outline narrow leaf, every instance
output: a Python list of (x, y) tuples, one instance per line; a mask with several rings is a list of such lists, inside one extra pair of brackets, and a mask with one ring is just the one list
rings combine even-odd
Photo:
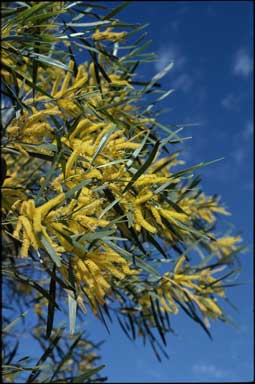
[(69, 292), (68, 294), (68, 298), (69, 314), (69, 318), (70, 334), (73, 335), (75, 331), (76, 315), (77, 306), (77, 302)]
[(147, 169), (151, 164), (156, 156), (160, 143), (160, 142), (161, 141), (157, 140), (150, 154), (144, 163), (133, 176), (132, 178), (124, 189), (122, 193), (125, 193), (133, 184)]

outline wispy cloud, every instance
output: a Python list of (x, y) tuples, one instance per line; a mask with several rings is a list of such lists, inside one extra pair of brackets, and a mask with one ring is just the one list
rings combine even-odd
[(232, 141), (234, 145), (233, 151), (230, 154), (231, 157), (236, 167), (234, 168), (243, 166), (245, 161), (247, 161), (250, 155), (249, 149), (247, 145), (249, 145), (249, 139), (250, 141), (253, 134), (253, 125), (251, 121), (247, 121), (243, 128), (243, 129), (238, 132), (233, 136)]
[(174, 89), (183, 91), (184, 93), (188, 93), (191, 89), (194, 83), (194, 78), (197, 77), (194, 73), (192, 75), (186, 71), (185, 72), (185, 68), (187, 61), (187, 57), (182, 54), (180, 47), (175, 44), (172, 44), (167, 46), (159, 48), (158, 55), (159, 59), (155, 64), (155, 68), (157, 72), (161, 71), (165, 66), (171, 62), (175, 63), (173, 68), (174, 74), (172, 81), (172, 85)]
[(192, 369), (193, 373), (200, 376), (206, 376), (208, 377), (217, 379), (218, 378), (226, 378), (224, 379), (230, 378), (230, 374), (227, 370), (216, 367), (214, 364), (208, 363), (200, 363), (192, 365)]
[(165, 66), (171, 62), (175, 62), (174, 63), (175, 70), (179, 70), (182, 69), (186, 61), (186, 56), (182, 55), (180, 49), (175, 45), (172, 44), (170, 45), (159, 48), (158, 55), (159, 59), (155, 62), (155, 67), (157, 71), (161, 71)]
[(247, 121), (246, 125), (243, 132), (243, 137), (245, 140), (249, 140), (253, 136), (254, 130), (252, 121)]
[(227, 110), (238, 111), (240, 109), (239, 106), (239, 101), (240, 101), (238, 97), (231, 93), (227, 95), (221, 100), (221, 104), (223, 108)]
[(251, 55), (244, 49), (240, 49), (236, 54), (234, 59), (233, 68), (233, 73), (236, 75), (244, 77), (247, 77), (252, 73), (253, 69), (253, 61)]
[(237, 165), (241, 165), (243, 162), (245, 158), (245, 150), (242, 148), (240, 147), (236, 149), (231, 153), (231, 155), (236, 164)]
[(192, 87), (193, 83), (193, 79), (192, 78), (189, 74), (185, 73), (181, 74), (174, 79), (172, 85), (173, 83), (173, 87), (178, 90), (179, 89), (186, 93), (190, 91)]

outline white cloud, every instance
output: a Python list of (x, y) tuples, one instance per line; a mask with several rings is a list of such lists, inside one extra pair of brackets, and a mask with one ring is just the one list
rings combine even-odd
[(248, 121), (246, 124), (245, 128), (243, 132), (243, 138), (246, 140), (250, 140), (253, 135), (254, 131), (253, 124), (251, 121)]
[(243, 162), (245, 157), (245, 153), (244, 149), (240, 148), (238, 148), (230, 154), (232, 155), (232, 156), (235, 162), (239, 165), (241, 165)]
[(243, 77), (247, 77), (252, 73), (253, 69), (253, 61), (251, 55), (247, 53), (248, 52), (244, 49), (240, 49), (236, 54), (234, 61), (233, 71), (235, 75), (238, 75)]
[(193, 365), (192, 368), (193, 373), (197, 374), (198, 375), (203, 375), (209, 376), (212, 378), (229, 378), (229, 373), (225, 370), (221, 369), (217, 367), (213, 364), (209, 363), (199, 363)]
[(174, 21), (170, 23), (171, 28), (176, 32), (179, 30), (181, 24), (181, 20), (179, 19), (178, 19), (174, 20)]
[(181, 89), (182, 91), (186, 93), (190, 91), (192, 87), (193, 83), (193, 79), (192, 78), (189, 74), (185, 73), (183, 73), (175, 78), (172, 83), (174, 88), (177, 90)]
[(231, 93), (227, 95), (221, 100), (221, 103), (222, 107), (228, 110), (239, 110), (239, 98), (234, 95)]
[(165, 46), (160, 48), (158, 54), (159, 59), (155, 62), (155, 67), (157, 71), (158, 72), (162, 70), (165, 66), (171, 62), (174, 62), (175, 68), (176, 70), (180, 70), (183, 66), (186, 61), (186, 57), (182, 55), (179, 48), (175, 45), (171, 44), (172, 45)]

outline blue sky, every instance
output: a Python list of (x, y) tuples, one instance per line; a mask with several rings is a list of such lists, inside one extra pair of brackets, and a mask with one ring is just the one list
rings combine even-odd
[[(253, 228), (252, 210), (253, 184), (253, 87), (253, 3), (246, 1), (194, 1), (190, 2), (178, 1), (132, 1), (130, 5), (119, 15), (119, 19), (129, 22), (150, 23), (148, 29), (148, 39), (154, 40), (148, 50), (159, 55), (158, 62), (147, 64), (139, 74), (140, 79), (147, 80), (170, 62), (174, 60), (174, 67), (162, 81), (164, 89), (174, 88), (175, 92), (162, 102), (163, 107), (169, 108), (169, 112), (162, 116), (161, 121), (166, 124), (200, 123), (200, 125), (183, 129), (186, 136), (192, 136), (191, 140), (186, 141), (183, 157), (189, 165), (224, 157), (224, 160), (202, 170), (202, 185), (207, 194), (219, 193), (232, 215), (228, 220), (242, 233), (245, 243), (250, 246), (249, 252), (242, 255), (242, 271), (238, 280), (246, 285), (229, 289), (228, 294), (230, 299), (239, 309), (239, 313), (227, 306), (228, 313), (237, 324), (238, 328), (220, 323), (213, 323), (211, 329), (214, 340), (210, 341), (201, 329), (184, 315), (180, 314), (171, 321), (178, 336), (168, 335), (168, 352), (171, 358), (160, 363), (157, 362), (150, 348), (144, 348), (141, 342), (131, 343), (125, 336), (117, 325), (112, 327), (110, 337), (96, 320), (88, 319), (87, 328), (91, 334), (106, 340), (101, 350), (103, 362), (107, 365), (104, 371), (110, 382), (217, 382), (250, 381), (253, 377), (253, 261), (252, 238)], [(116, 2), (106, 2), (112, 6), (116, 6)]]
[[(148, 29), (148, 39), (154, 40), (148, 50), (158, 54), (158, 60), (143, 67), (143, 71), (138, 71), (140, 80), (148, 80), (167, 64), (173, 60), (175, 66), (162, 81), (164, 89), (174, 88), (175, 92), (162, 102), (163, 107), (169, 108), (169, 112), (162, 116), (161, 122), (165, 124), (199, 123), (199, 125), (184, 128), (184, 135), (193, 137), (185, 143), (183, 156), (188, 166), (222, 157), (224, 160), (200, 171), (203, 178), (202, 185), (207, 194), (219, 193), (228, 208), (233, 214), (229, 220), (237, 229), (242, 231), (243, 241), (251, 247), (248, 253), (241, 255), (243, 268), (238, 280), (245, 285), (230, 289), (228, 293), (231, 301), (239, 308), (239, 313), (227, 306), (228, 313), (239, 327), (214, 322), (211, 329), (214, 341), (210, 341), (206, 334), (194, 323), (181, 313), (172, 319), (172, 325), (177, 334), (167, 336), (169, 360), (158, 363), (150, 347), (143, 347), (141, 339), (133, 343), (128, 340), (116, 322), (111, 328), (110, 337), (101, 323), (92, 316), (85, 317), (83, 326), (89, 333), (93, 341), (106, 340), (101, 348), (102, 362), (107, 366), (101, 373), (108, 377), (108, 382), (216, 382), (251, 381), (253, 377), (253, 254), (252, 246), (253, 240), (252, 200), (253, 194), (253, 88), (253, 3), (246, 1), (194, 1), (190, 2), (178, 1), (133, 1), (118, 17), (125, 22), (151, 23)], [(112, 7), (116, 7), (116, 2), (106, 2)], [(31, 351), (31, 343), (26, 345)]]

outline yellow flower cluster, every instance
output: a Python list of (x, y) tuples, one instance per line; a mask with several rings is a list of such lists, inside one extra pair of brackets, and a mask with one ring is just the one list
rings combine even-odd
[(112, 28), (108, 28), (104, 31), (96, 31), (92, 36), (93, 39), (97, 41), (104, 40), (109, 40), (114, 42), (119, 41), (124, 39), (127, 34), (126, 32), (112, 32)]
[(240, 243), (242, 239), (241, 238), (240, 236), (224, 236), (220, 238), (218, 238), (214, 243), (213, 241), (210, 245), (211, 250), (218, 256), (216, 257), (222, 258), (227, 256), (238, 249), (238, 247), (235, 243)]
[[(209, 317), (215, 320), (223, 315), (223, 312), (217, 303), (217, 299), (211, 297), (212, 294), (216, 294), (221, 297), (225, 297), (224, 289), (221, 284), (216, 278), (212, 277), (212, 275), (225, 267), (213, 271), (205, 268), (202, 271), (191, 274), (189, 266), (185, 265), (186, 269), (182, 267), (186, 256), (182, 255), (176, 264), (173, 273), (166, 272), (160, 280), (158, 287), (155, 289), (154, 293), (158, 298), (161, 305), (161, 310), (173, 314), (179, 313), (178, 302), (188, 303), (191, 302), (195, 303), (203, 316), (206, 327), (210, 326), (208, 318)], [(150, 294), (146, 289), (139, 298), (138, 302), (146, 313), (148, 313), (151, 306)]]
[(76, 281), (81, 285), (89, 300), (93, 311), (97, 313), (97, 304), (104, 304), (105, 300), (105, 296), (111, 292), (112, 277), (118, 280), (121, 280), (129, 276), (136, 275), (139, 273), (135, 270), (131, 270), (126, 260), (106, 246), (104, 246), (104, 251), (97, 250), (92, 252), (87, 252), (84, 256), (80, 257), (76, 256), (73, 260), (72, 264)]
[[(118, 74), (109, 72), (107, 80), (101, 73), (96, 75), (95, 63), (79, 65), (74, 77), (74, 62), (71, 61), (67, 72), (59, 68), (46, 72), (51, 80), (47, 85), (47, 91), (53, 98), (37, 95), (35, 99), (27, 98), (25, 102), (32, 108), (12, 120), (7, 129), (7, 135), (11, 148), (19, 152), (21, 158), (30, 157), (25, 144), (33, 144), (35, 153), (42, 146), (41, 150), (53, 157), (57, 154), (53, 150), (44, 148), (61, 147), (62, 161), (56, 167), (47, 184), (48, 190), (41, 196), (54, 196), (40, 206), (36, 206), (34, 199), (22, 192), (12, 196), (12, 210), (17, 217), (13, 236), (22, 242), (20, 257), (27, 257), (29, 249), (49, 251), (47, 244), (53, 249), (61, 265), (62, 257), (72, 257), (72, 264), (76, 281), (87, 297), (94, 312), (97, 312), (97, 304), (104, 304), (106, 295), (111, 295), (113, 281), (121, 281), (139, 273), (130, 269), (129, 264), (122, 256), (107, 246), (101, 238), (97, 242), (97, 247), (88, 250), (88, 236), (103, 228), (112, 229), (117, 236), (122, 227), (111, 223), (118, 219), (120, 210), (125, 217), (129, 217), (128, 228), (132, 230), (139, 236), (146, 232), (160, 237), (164, 241), (173, 245), (178, 241), (176, 231), (187, 245), (191, 241), (189, 228), (193, 228), (193, 221), (199, 219), (211, 224), (216, 221), (215, 213), (227, 215), (227, 211), (219, 205), (219, 201), (201, 194), (196, 197), (196, 191), (186, 191), (180, 178), (173, 177), (172, 168), (183, 163), (177, 153), (159, 159), (159, 150), (153, 161), (137, 179), (131, 180), (148, 154), (148, 148), (142, 146), (142, 140), (149, 132), (148, 125), (153, 124), (155, 119), (144, 118), (132, 105), (129, 96), (134, 90), (129, 81), (123, 78)], [(178, 308), (175, 301), (178, 297), (184, 302), (188, 300), (195, 302), (204, 315), (214, 318), (221, 315), (221, 311), (213, 299), (208, 296), (212, 293), (224, 294), (217, 284), (206, 287), (206, 284), (215, 282), (209, 271), (198, 274), (179, 273), (180, 264), (173, 274), (164, 274), (156, 290), (164, 310), (171, 313), (178, 313)], [(207, 244), (217, 256), (230, 253), (239, 239), (224, 238)], [(126, 33), (114, 33), (108, 29), (103, 32), (94, 32), (93, 39), (118, 41), (124, 37)], [(167, 185), (163, 194), (154, 192), (161, 186), (170, 181), (174, 194), (173, 204), (169, 203)], [(145, 292), (138, 300), (143, 307), (150, 307), (149, 293)], [(55, 138), (54, 121), (60, 121), (61, 138)], [(59, 270), (68, 281), (68, 276), (66, 267), (63, 263)], [(71, 199), (66, 197), (66, 192), (73, 188), (78, 188)], [(35, 183), (40, 188), (47, 182), (39, 176)], [(11, 185), (14, 177), (4, 182), (4, 187)], [(108, 199), (107, 191), (112, 195), (112, 200)], [(131, 183), (131, 187), (125, 191), (126, 186)], [(109, 208), (115, 198), (116, 204)], [(137, 151), (137, 159), (132, 155)], [(42, 161), (36, 169), (43, 166)], [(86, 185), (79, 187), (80, 183)]]
[[(8, 126), (7, 131), (8, 138), (12, 140), (29, 144), (29, 143), (36, 144), (42, 143), (45, 138), (53, 139), (53, 134), (54, 130), (46, 119), (51, 115), (55, 116), (59, 114), (58, 109), (56, 108), (47, 109), (47, 110), (38, 111), (34, 108), (32, 108), (34, 114), (30, 115), (26, 110), (19, 118), (13, 120), (11, 124)], [(22, 146), (18, 146), (19, 149)]]

